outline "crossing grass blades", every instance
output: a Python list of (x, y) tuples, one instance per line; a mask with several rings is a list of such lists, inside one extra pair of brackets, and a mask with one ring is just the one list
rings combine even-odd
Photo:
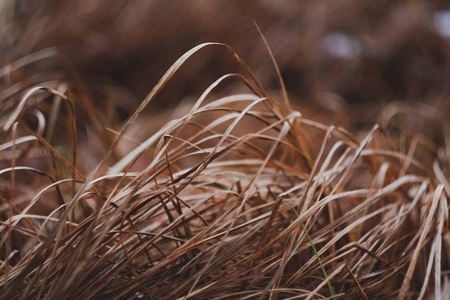
[[(392, 119), (400, 112), (391, 107), (380, 125), (376, 125), (363, 135), (308, 119), (291, 107), (281, 83), (281, 100), (270, 97), (247, 66), (228, 45), (208, 42), (193, 48), (173, 64), (133, 114), (123, 122), (105, 115), (115, 107), (103, 107), (91, 97), (75, 91), (77, 83), (66, 80), (52, 80), (36, 85), (9, 89), (2, 93), (0, 121), (0, 293), (4, 299), (393, 299), (424, 299), (449, 293), (450, 241), (448, 231), (448, 197), (450, 189), (438, 148), (421, 137), (407, 138), (401, 131), (388, 131)], [(191, 56), (200, 56), (208, 49), (233, 56), (240, 66), (236, 73), (226, 74), (211, 84), (195, 102), (178, 106), (168, 119), (149, 110), (149, 104)], [(26, 64), (43, 58), (42, 53), (2, 70), (2, 77)], [(231, 84), (245, 92), (223, 94), (223, 87)], [(397, 146), (402, 139), (408, 139), (408, 147), (404, 152)]]

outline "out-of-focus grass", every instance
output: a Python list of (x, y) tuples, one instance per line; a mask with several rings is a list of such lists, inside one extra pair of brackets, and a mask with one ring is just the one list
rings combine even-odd
[[(179, 3), (169, 8), (173, 20), (154, 19), (171, 25), (166, 28), (158, 25), (149, 33), (138, 27), (168, 4), (148, 2), (139, 4), (117, 2), (106, 8), (98, 0), (87, 6), (61, 5), (46, 11), (19, 4), (13, 11), (19, 17), (3, 35), (14, 48), (2, 43), (5, 56), (18, 56), (0, 70), (2, 88), (0, 98), (0, 293), (6, 299), (116, 299), (145, 298), (156, 299), (229, 299), (311, 299), (333, 297), (341, 299), (414, 299), (444, 295), (449, 288), (448, 183), (448, 130), (446, 94), (439, 67), (431, 72), (438, 79), (420, 102), (386, 102), (377, 124), (367, 115), (376, 115), (377, 110), (349, 103), (367, 92), (375, 97), (404, 95), (417, 100), (412, 90), (423, 88), (412, 79), (418, 74), (404, 74), (403, 94), (399, 93), (379, 63), (398, 60), (396, 49), (408, 41), (422, 40), (410, 32), (418, 26), (423, 32), (434, 31), (426, 20), (432, 9), (406, 4), (382, 3), (352, 35), (371, 44), (378, 52), (360, 53), (355, 57), (331, 58), (317, 41), (344, 38), (327, 34), (349, 30), (332, 10), (368, 13), (370, 5), (338, 0), (341, 5), (306, 2), (305, 13), (287, 0), (287, 10), (275, 10), (286, 23), (298, 14), (298, 22), (309, 23), (306, 41), (291, 35), (286, 44), (272, 42), (287, 24), (257, 19), (279, 63), (278, 77), (264, 43), (251, 41), (235, 34), (235, 43), (249, 62), (250, 68), (229, 45), (214, 43), (200, 44), (181, 56), (158, 81), (170, 58), (183, 47), (168, 43), (182, 24), (196, 24), (200, 33), (211, 32), (221, 39), (230, 27), (219, 28), (229, 14), (238, 9), (243, 15), (264, 13), (271, 4), (232, 4), (219, 15), (216, 4), (191, 6)], [(415, 22), (382, 31), (376, 17), (388, 11), (383, 24), (395, 24), (395, 16), (422, 16)], [(360, 82), (333, 69), (342, 66), (363, 70)], [(422, 50), (446, 48), (445, 41), (435, 37), (437, 45), (424, 44)], [(376, 74), (375, 88), (366, 83), (366, 67)], [(405, 69), (415, 66), (417, 57), (406, 51)], [(306, 73), (308, 86), (291, 84), (301, 73)], [(208, 10), (174, 21), (184, 9), (194, 12)], [(128, 57), (147, 49), (144, 60)], [(317, 104), (306, 104), (295, 99), (319, 99)], [(206, 37), (193, 29), (193, 42)], [(150, 77), (141, 76), (145, 68), (154, 68)], [(209, 28), (197, 25), (215, 17)], [(75, 25), (65, 37), (60, 28)], [(326, 29), (317, 28), (320, 20), (328, 20)], [(143, 85), (151, 92), (140, 99)], [(58, 46), (35, 52), (42, 46)], [(22, 41), (15, 35), (23, 31)], [(398, 41), (393, 47), (386, 41)], [(332, 90), (343, 83), (342, 90)]]

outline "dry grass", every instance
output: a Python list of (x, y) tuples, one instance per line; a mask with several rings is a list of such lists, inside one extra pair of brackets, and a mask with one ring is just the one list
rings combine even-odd
[[(449, 7), (440, 1), (386, 1), (372, 2), (344, 0), (330, 2), (285, 0), (278, 6), (269, 1), (185, 2), (144, 1), (140, 2), (93, 0), (85, 3), (57, 1), (0, 1), (0, 168), (0, 299), (447, 299), (450, 292), (450, 253), (449, 218), (450, 134), (448, 90), (449, 40), (438, 33), (432, 15)], [(349, 39), (355, 48), (344, 57), (331, 53), (323, 41), (341, 36)], [(251, 19), (260, 24), (274, 50), (258, 37)], [(234, 47), (219, 43), (200, 44), (207, 40), (221, 40)], [(256, 75), (233, 50), (243, 55)], [(181, 55), (161, 79), (160, 74)], [(147, 98), (143, 95), (157, 82)], [(183, 50), (201, 44), (183, 55)]]
[[(124, 124), (114, 101), (100, 104), (83, 92), (81, 79), (44, 81), (37, 84), (21, 82), (4, 91), (0, 100), (0, 201), (0, 293), (4, 299), (188, 299), (419, 299), (433, 295), (437, 298), (449, 290), (450, 252), (447, 197), (450, 192), (442, 151), (431, 139), (404, 131), (397, 122), (408, 106), (393, 105), (386, 108), (380, 125), (376, 125), (361, 138), (340, 127), (329, 126), (305, 117), (285, 102), (270, 97), (246, 65), (229, 46), (216, 43), (200, 44), (182, 56), (168, 71)], [(145, 109), (189, 58), (213, 47), (225, 49), (241, 68), (219, 78), (192, 104), (181, 103), (167, 120)], [(3, 78), (20, 78), (20, 68), (55, 55), (50, 50), (27, 57), (1, 71)], [(226, 93), (229, 83), (244, 93)], [(429, 109), (427, 117), (437, 116), (437, 112)]]

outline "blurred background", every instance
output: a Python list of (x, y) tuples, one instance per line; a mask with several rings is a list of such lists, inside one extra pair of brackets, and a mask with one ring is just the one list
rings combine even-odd
[[(259, 25), (273, 52), (279, 66), (293, 105), (302, 107), (304, 115), (313, 114), (323, 122), (358, 128), (378, 121), (382, 109), (391, 102), (400, 101), (429, 106), (445, 112), (449, 111), (450, 47), (450, 5), (448, 1), (397, 1), (393, 0), (377, 1), (344, 0), (334, 1), (269, 0), (251, 1), (106, 1), (102, 0), (78, 1), (20, 1), (1, 1), (0, 56), (4, 74), (8, 68), (12, 71), (3, 80), (3, 97), (16, 83), (22, 88), (50, 80), (64, 80), (72, 83), (103, 107), (105, 102), (113, 102), (124, 118), (132, 113), (174, 61), (191, 48), (203, 42), (214, 41), (228, 43), (253, 70), (265, 88), (270, 91), (279, 90), (275, 71), (266, 48), (254, 25), (253, 20)], [(152, 111), (163, 111), (175, 106), (186, 98), (199, 96), (209, 84), (225, 73), (240, 71), (239, 67), (225, 50), (213, 48), (201, 51), (189, 61), (151, 105)]]

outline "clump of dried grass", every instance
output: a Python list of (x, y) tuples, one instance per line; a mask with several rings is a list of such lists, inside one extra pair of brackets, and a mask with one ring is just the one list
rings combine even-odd
[[(124, 125), (114, 122), (114, 107), (99, 108), (98, 103), (81, 93), (79, 83), (65, 80), (46, 81), (38, 85), (22, 84), (4, 94), (1, 100), (0, 171), (1, 180), (0, 271), (0, 294), (6, 299), (89, 299), (125, 299), (136, 298), (165, 299), (286, 299), (334, 298), (339, 299), (416, 299), (435, 294), (436, 298), (449, 289), (448, 184), (436, 144), (424, 137), (407, 135), (398, 129), (395, 120), (402, 110), (394, 106), (387, 110), (380, 128), (377, 124), (362, 140), (342, 128), (327, 125), (305, 118), (286, 101), (282, 104), (268, 95), (245, 64), (228, 45), (212, 43), (198, 46), (185, 54), (172, 66)], [(224, 75), (216, 81), (188, 108), (180, 106), (171, 120), (161, 127), (159, 118), (144, 110), (186, 60), (206, 47), (223, 47), (241, 64), (242, 72)], [(241, 94), (220, 95), (220, 88), (229, 82), (240, 85), (249, 91)], [(2, 71), (3, 76), (18, 74), (14, 66)], [(34, 60), (29, 56), (19, 67)]]

